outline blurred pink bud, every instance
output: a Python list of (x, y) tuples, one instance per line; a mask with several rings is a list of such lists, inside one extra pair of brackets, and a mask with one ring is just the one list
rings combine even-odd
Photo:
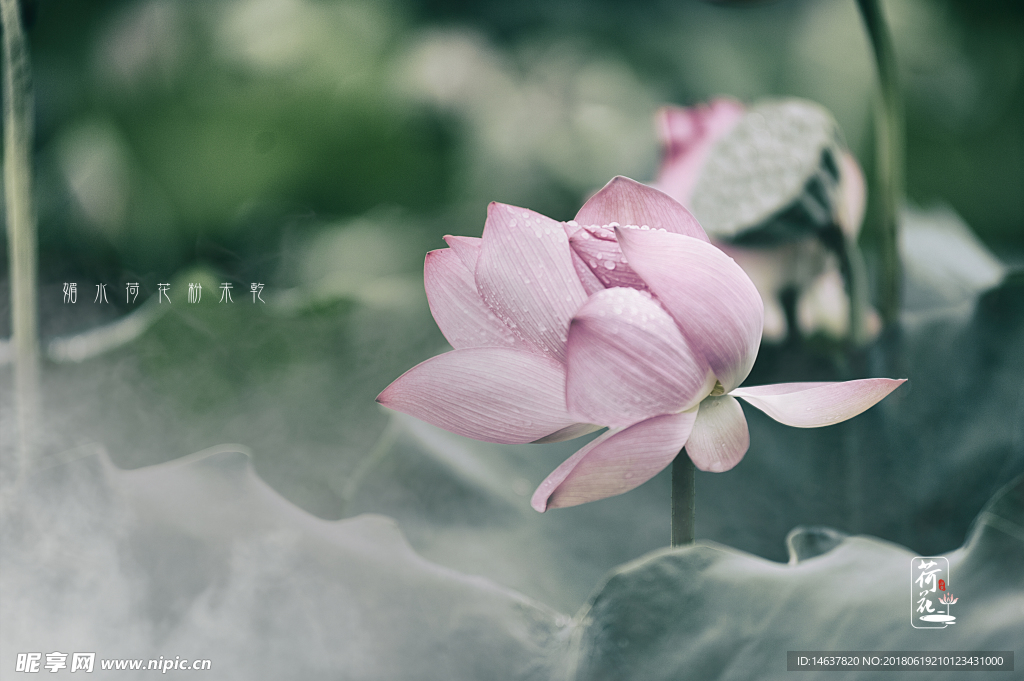
[(656, 113), (656, 124), (663, 147), (663, 158), (657, 181), (654, 186), (668, 194), (684, 205), (688, 204), (694, 186), (714, 143), (731, 130), (743, 115), (744, 107), (739, 101), (725, 97), (719, 97), (706, 104), (699, 104), (693, 107), (665, 106)]

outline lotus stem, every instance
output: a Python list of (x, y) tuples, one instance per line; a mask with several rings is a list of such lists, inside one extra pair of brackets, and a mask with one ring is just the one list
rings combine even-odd
[(899, 212), (902, 201), (904, 177), (904, 121), (893, 42), (879, 0), (856, 0), (871, 43), (879, 79), (880, 97), (875, 110), (876, 174), (876, 194), (879, 198), (880, 251), (881, 261), (879, 287), (879, 308), (883, 323), (888, 327), (896, 322), (899, 314), (901, 291), (901, 270), (898, 246)]
[(671, 538), (671, 546), (676, 547), (692, 544), (694, 540), (695, 496), (695, 466), (683, 449), (672, 463)]
[(31, 150), (33, 109), (29, 57), (17, 0), (0, 0), (0, 24), (3, 34), (3, 66), (4, 188), (8, 242), (14, 360), (14, 382), (18, 435), (18, 451), (14, 474), (15, 483), (21, 481), (34, 455), (40, 410), (39, 353), (36, 288), (36, 267), (37, 255), (35, 218), (31, 192)]

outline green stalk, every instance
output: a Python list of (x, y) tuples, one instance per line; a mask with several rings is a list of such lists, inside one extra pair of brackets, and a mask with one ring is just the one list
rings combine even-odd
[(17, 0), (0, 0), (0, 24), (3, 34), (3, 69), (4, 181), (11, 295), (15, 398), (19, 439), (19, 453), (14, 475), (16, 482), (21, 480), (34, 455), (40, 408), (38, 331), (36, 289), (36, 266), (37, 256), (35, 219), (31, 193), (31, 150), (33, 110), (29, 58)]
[(879, 288), (880, 315), (887, 328), (897, 321), (900, 307), (901, 287), (901, 270), (898, 248), (898, 212), (902, 203), (904, 176), (904, 124), (894, 47), (879, 0), (856, 0), (873, 49), (880, 85), (880, 100), (876, 106), (875, 123), (876, 157), (876, 194), (879, 198), (880, 228), (880, 250), (881, 262)]
[(695, 491), (695, 466), (683, 449), (671, 465), (672, 469), (671, 528), (671, 547), (688, 545), (694, 543)]

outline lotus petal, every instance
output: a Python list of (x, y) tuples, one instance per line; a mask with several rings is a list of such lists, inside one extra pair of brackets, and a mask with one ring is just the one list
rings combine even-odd
[(482, 248), (475, 273), (477, 286), (486, 304), (515, 334), (535, 348), (564, 361), (569, 320), (586, 299), (587, 295), (575, 271), (567, 236), (560, 223), (530, 210), (491, 202), (484, 231)]
[(600, 282), (602, 288), (625, 287), (646, 290), (647, 286), (636, 272), (626, 263), (625, 258), (619, 246), (613, 229), (601, 226), (588, 226), (578, 229), (570, 238), (570, 244), (575, 254), (588, 269), (592, 276)]
[(841, 382), (786, 383), (734, 389), (731, 394), (741, 398), (781, 423), (796, 427), (808, 428), (832, 425), (849, 419), (863, 412), (880, 401), (907, 379), (872, 378)]
[(427, 254), (424, 267), (424, 284), (431, 312), (439, 328), (454, 349), (478, 347), (512, 347), (522, 343), (497, 317), (484, 302), (478, 291), (472, 274), (454, 248), (431, 251)]
[(732, 468), (743, 458), (749, 447), (749, 434), (746, 420), (740, 404), (729, 395), (715, 397), (709, 397), (700, 403), (695, 424), (686, 446), (687, 453), (698, 469), (713, 472), (723, 472)]
[(533, 442), (575, 424), (565, 409), (565, 373), (563, 365), (552, 358), (535, 353), (505, 348), (471, 348), (451, 351), (427, 360), (414, 367), (397, 379), (377, 397), (377, 401), (387, 407), (410, 415), (460, 435), (490, 442), (513, 444)]
[(471, 274), (475, 274), (476, 266), (482, 246), (482, 238), (476, 237), (471, 237), (446, 235), (444, 239), (453, 252), (457, 254)]
[(568, 507), (617, 495), (635, 488), (653, 477), (671, 463), (686, 442), (696, 417), (693, 411), (686, 413), (662, 415), (646, 420), (624, 429), (609, 431), (586, 445), (564, 462), (544, 480), (533, 495), (531, 504), (536, 511), (543, 512), (549, 508)]
[[(571, 255), (574, 269), (585, 291), (588, 296), (606, 288), (602, 282), (574, 249), (571, 249)], [(572, 241), (572, 237), (570, 237), (570, 245)]]
[(580, 420), (615, 427), (623, 427), (656, 415), (682, 411), (697, 405), (715, 386), (715, 378), (703, 357), (692, 352), (674, 320), (649, 294), (629, 288), (611, 288), (594, 294), (572, 320), (568, 342), (566, 395), (569, 412)]
[(733, 260), (711, 244), (683, 235), (650, 230), (616, 228), (616, 234), (627, 260), (678, 324), (693, 351), (704, 357), (727, 392), (738, 386), (748, 374), (756, 357), (763, 326), (763, 305), (760, 295), (751, 280)]
[(710, 240), (694, 216), (678, 202), (663, 192), (625, 177), (617, 176), (582, 206), (575, 219), (582, 226), (608, 226), (613, 224), (625, 226), (645, 226), (685, 235), (705, 241)]

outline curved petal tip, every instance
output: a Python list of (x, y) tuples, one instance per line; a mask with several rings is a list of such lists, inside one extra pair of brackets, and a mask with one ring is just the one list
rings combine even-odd
[(616, 176), (584, 204), (574, 220), (581, 225), (595, 225), (600, 226), (613, 224), (643, 226), (686, 235), (708, 242), (709, 238), (694, 216), (676, 200), (662, 191), (623, 176)]
[(810, 428), (827, 426), (842, 422), (860, 414), (879, 402), (908, 379), (871, 378), (842, 382), (790, 383), (738, 388), (730, 393), (741, 398), (779, 422), (795, 427)]
[(618, 495), (638, 487), (664, 469), (677, 455), (689, 437), (697, 414), (692, 412), (657, 416), (620, 430), (609, 431), (583, 447), (552, 472), (538, 487), (531, 500), (531, 506), (540, 513), (550, 508), (569, 507)]
[(460, 435), (484, 441), (508, 444), (528, 443), (569, 427), (575, 423), (565, 410), (565, 372), (563, 366), (551, 358), (506, 348), (489, 347), (456, 350), (431, 358), (414, 367), (397, 379), (376, 398), (378, 402), (388, 408), (405, 413)]

